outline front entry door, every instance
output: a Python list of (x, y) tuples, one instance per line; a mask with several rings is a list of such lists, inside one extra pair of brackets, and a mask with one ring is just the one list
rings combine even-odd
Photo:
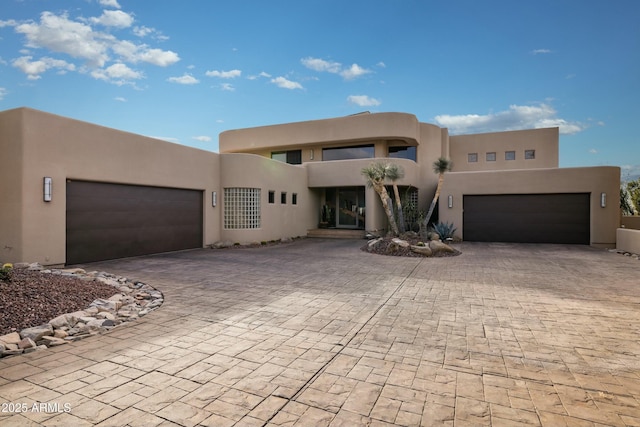
[(365, 225), (365, 196), (363, 187), (350, 187), (348, 188), (338, 188), (336, 204), (337, 208), (337, 227), (344, 228), (350, 228), (363, 229)]

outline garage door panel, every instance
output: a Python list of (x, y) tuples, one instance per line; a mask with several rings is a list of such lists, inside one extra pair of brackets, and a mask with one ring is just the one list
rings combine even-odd
[(202, 247), (203, 220), (202, 207), (202, 191), (79, 181), (68, 181), (67, 189), (67, 264), (73, 264)]
[(590, 244), (589, 234), (590, 220), (589, 205), (590, 195), (586, 193), (568, 194), (499, 195), (464, 195), (463, 227), (465, 240), (475, 241)]

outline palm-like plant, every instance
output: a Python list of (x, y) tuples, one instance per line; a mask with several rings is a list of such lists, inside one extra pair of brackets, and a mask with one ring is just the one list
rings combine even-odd
[(444, 180), (444, 173), (450, 170), (452, 165), (450, 160), (443, 157), (441, 157), (433, 163), (433, 167), (434, 173), (437, 173), (439, 175), (438, 182), (435, 194), (430, 206), (429, 210), (424, 220), (424, 229), (426, 230), (440, 195), (442, 185)]
[(396, 181), (404, 177), (404, 171), (402, 167), (395, 164), (389, 164), (385, 166), (387, 170), (386, 177), (392, 182), (396, 205), (396, 209), (398, 217), (398, 227), (400, 232), (403, 233), (405, 232), (405, 224), (404, 217), (401, 200), (398, 187)]
[(398, 227), (396, 222), (389, 202), (390, 198), (384, 184), (385, 180), (389, 178), (388, 174), (389, 172), (388, 164), (384, 164), (377, 162), (379, 163), (374, 163), (366, 167), (361, 170), (362, 175), (367, 179), (367, 185), (374, 188), (374, 189), (380, 198), (384, 209), (389, 221), (391, 232), (395, 235), (399, 235)]

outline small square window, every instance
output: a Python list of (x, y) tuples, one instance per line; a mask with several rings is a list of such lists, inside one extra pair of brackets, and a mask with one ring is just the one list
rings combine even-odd
[(535, 159), (535, 150), (531, 149), (527, 150), (525, 150), (525, 158), (526, 160)]
[(281, 204), (286, 204), (286, 198), (287, 200), (286, 196), (287, 194), (286, 192), (282, 192), (281, 195)]
[(506, 151), (505, 154), (505, 160), (509, 161), (510, 160), (515, 160), (516, 158), (516, 156), (515, 151)]
[(297, 205), (297, 193), (292, 193), (292, 203), (293, 205)]
[(492, 162), (496, 161), (496, 152), (487, 152), (486, 155), (486, 161), (488, 162)]
[(470, 163), (477, 162), (478, 160), (478, 154), (476, 153), (469, 153), (468, 156), (468, 162)]
[(268, 203), (272, 204), (275, 203), (275, 191), (269, 191), (268, 194)]

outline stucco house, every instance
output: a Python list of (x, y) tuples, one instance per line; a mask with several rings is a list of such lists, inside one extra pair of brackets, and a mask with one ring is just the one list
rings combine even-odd
[(618, 200), (620, 168), (612, 167), (558, 168), (559, 134), (555, 128), (450, 136), (445, 128), (419, 122), (413, 114), (399, 113), (360, 114), (351, 116), (226, 131), (219, 136), (220, 153), (204, 151), (26, 108), (0, 111), (0, 262), (39, 262), (46, 265), (71, 264), (202, 247), (221, 241), (244, 243), (307, 235), (321, 225), (338, 230), (383, 232), (387, 221), (375, 191), (366, 187), (361, 169), (375, 161), (392, 161), (404, 168), (405, 177), (397, 184), (424, 210), (432, 199), (437, 179), (430, 166), (439, 157), (451, 158), (454, 167), (446, 177), (439, 203), (439, 219), (456, 224), (460, 238), (472, 241), (575, 243), (614, 248), (620, 219)]

